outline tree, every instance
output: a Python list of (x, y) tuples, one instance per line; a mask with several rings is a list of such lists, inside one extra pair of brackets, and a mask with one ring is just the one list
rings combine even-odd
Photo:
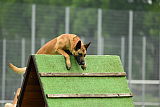
[[(160, 52), (159, 48), (160, 36), (160, 24), (159, 26), (160, 20), (160, 12), (159, 14), (160, 10), (160, 1), (156, 0), (155, 0), (150, 7), (151, 12), (150, 10), (150, 12), (146, 12), (144, 20), (145, 32), (144, 32), (146, 36), (147, 34), (150, 42), (150, 47), (153, 47), (149, 49), (148, 48), (148, 52), (152, 58), (153, 66), (152, 66), (153, 68), (154, 74), (158, 80), (159, 76), (158, 78), (159, 63), (160, 63), (158, 58), (156, 58), (160, 55), (159, 51)], [(152, 73), (151, 71), (151, 75), (154, 75), (152, 74), (153, 72)], [(155, 74), (156, 72), (156, 76)]]
[(8, 3), (3, 3), (0, 5), (2, 5), (0, 13), (1, 14), (0, 18), (1, 20), (0, 24), (1, 28), (0, 27), (1, 31), (0, 29), (1, 32), (0, 32), (3, 36), (0, 37), (3, 38), (1, 37), (9, 38), (16, 38), (23, 35), (25, 37), (27, 37), (29, 32), (30, 32), (30, 18), (28, 18), (32, 16), (28, 13), (29, 11), (29, 5), (22, 4), (16, 3), (18, 4)]
[(91, 36), (94, 37), (97, 31), (97, 10), (95, 9), (89, 8), (85, 9), (79, 8), (78, 10), (76, 9), (75, 11), (75, 8), (71, 8), (73, 9), (71, 13), (72, 20), (71, 23), (71, 32), (74, 33), (87, 37)]

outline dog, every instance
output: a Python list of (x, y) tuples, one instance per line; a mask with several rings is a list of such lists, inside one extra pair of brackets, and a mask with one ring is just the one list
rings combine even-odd
[[(73, 55), (75, 58), (77, 62), (81, 67), (84, 71), (86, 68), (86, 64), (84, 59), (86, 55), (87, 49), (90, 46), (91, 42), (90, 42), (87, 44), (83, 44), (83, 43), (80, 38), (80, 37), (74, 34), (63, 34), (53, 39), (48, 42), (38, 50), (36, 54), (40, 54), (55, 55), (63, 55), (65, 57), (66, 65), (67, 70), (70, 70), (71, 68), (70, 56), (68, 55)], [(21, 68), (19, 68), (10, 63), (9, 66), (14, 72), (19, 73), (21, 74), (25, 72), (26, 68), (27, 67)]]

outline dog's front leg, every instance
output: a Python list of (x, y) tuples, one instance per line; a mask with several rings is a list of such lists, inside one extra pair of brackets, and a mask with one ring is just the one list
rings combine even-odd
[(57, 52), (65, 57), (66, 61), (66, 66), (69, 71), (71, 68), (70, 56), (63, 50), (62, 49), (58, 49)]

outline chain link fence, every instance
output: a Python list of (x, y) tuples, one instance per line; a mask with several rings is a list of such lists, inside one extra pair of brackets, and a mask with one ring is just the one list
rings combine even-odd
[(66, 33), (73, 33), (79, 35), (85, 43), (91, 41), (92, 43), (88, 50), (88, 54), (105, 55), (119, 55), (123, 64), (125, 72), (127, 72), (128, 83), (134, 95), (134, 102), (137, 107), (151, 107), (160, 106), (160, 40), (160, 26), (158, 22), (160, 22), (160, 13), (149, 12), (129, 11), (121, 11), (87, 8), (63, 7), (56, 7), (45, 5), (39, 5), (0, 3), (0, 50), (1, 48), (0, 55), (0, 107), (7, 102), (12, 102), (16, 89), (20, 87), (23, 77), (14, 73), (7, 67), (8, 63), (13, 63), (18, 66), (26, 66), (29, 55), (36, 52), (42, 45), (51, 39), (61, 34)]

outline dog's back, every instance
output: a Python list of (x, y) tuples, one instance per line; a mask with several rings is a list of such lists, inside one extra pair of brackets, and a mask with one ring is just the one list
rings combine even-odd
[(53, 51), (54, 49), (52, 48), (54, 48), (57, 41), (57, 38), (55, 38), (51, 40), (41, 47), (36, 53), (37, 54), (54, 54)]
[(74, 48), (70, 45), (74, 45), (75, 44), (70, 42), (73, 42), (73, 38), (77, 39), (76, 40), (76, 41), (80, 40), (80, 38), (74, 34), (63, 34), (53, 39), (48, 42), (38, 50), (36, 54), (46, 54), (55, 55), (60, 54), (56, 52), (56, 49), (63, 48), (63, 50), (68, 50), (68, 48)]

